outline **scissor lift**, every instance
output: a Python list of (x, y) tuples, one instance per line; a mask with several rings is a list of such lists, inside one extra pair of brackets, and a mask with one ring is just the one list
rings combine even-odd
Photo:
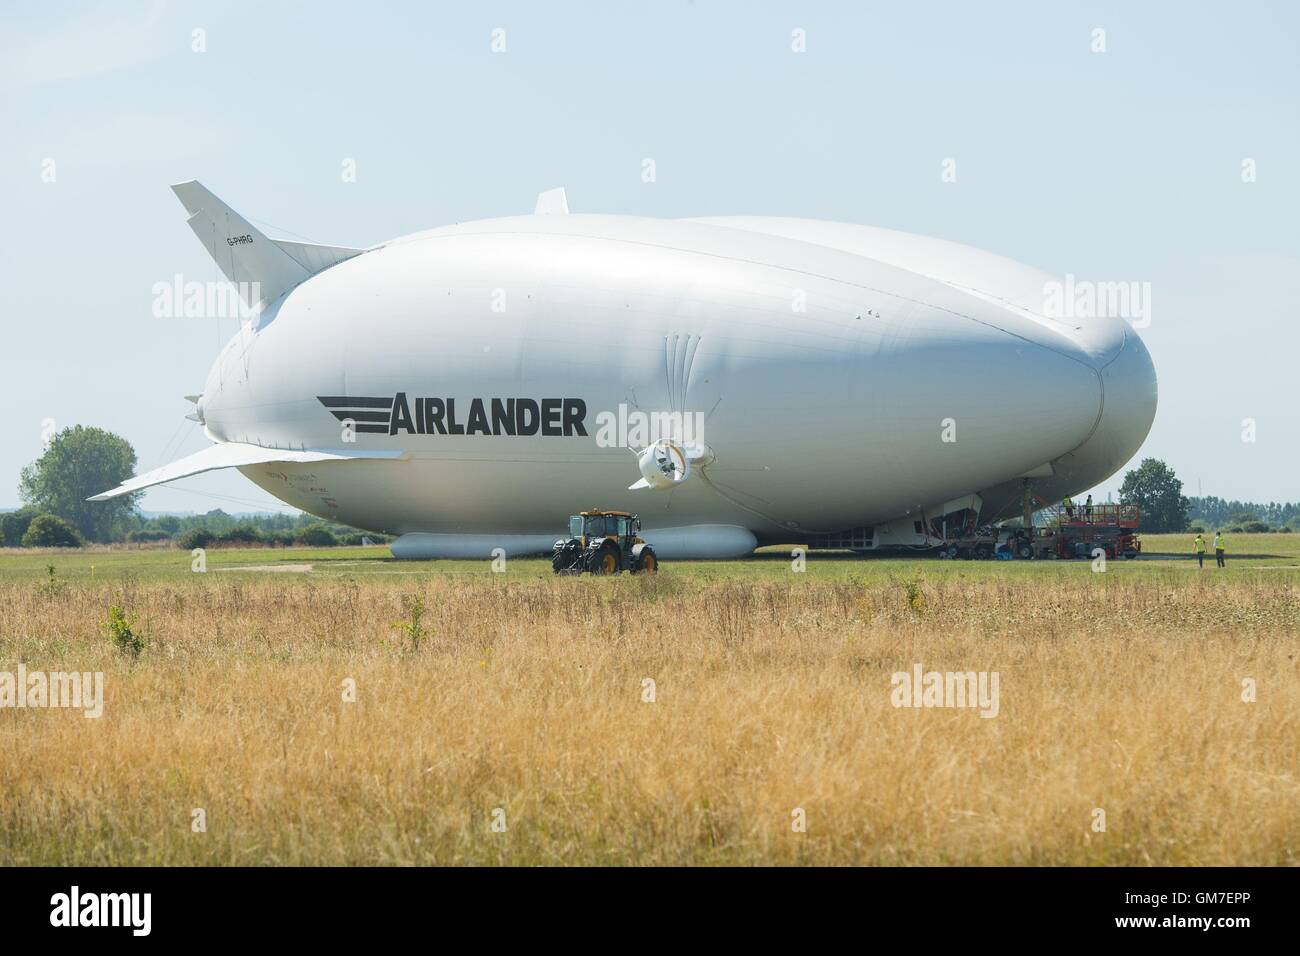
[(1091, 557), (1096, 549), (1101, 548), (1108, 558), (1132, 559), (1141, 553), (1141, 543), (1137, 534), (1141, 516), (1138, 506), (1130, 504), (1075, 504), (1071, 510), (1062, 505), (1053, 506), (1049, 525), (1057, 558)]

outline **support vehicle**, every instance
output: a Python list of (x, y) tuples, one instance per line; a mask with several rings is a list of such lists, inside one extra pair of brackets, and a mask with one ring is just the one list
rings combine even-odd
[(1141, 515), (1137, 506), (1128, 504), (1099, 504), (1094, 506), (1073, 506), (1068, 510), (1055, 506), (1040, 509), (1047, 512), (1048, 525), (1034, 527), (1029, 533), (1023, 528), (981, 527), (968, 534), (946, 540), (940, 547), (940, 556), (951, 559), (1030, 559), (1055, 558), (1060, 559), (1091, 558), (1099, 548), (1108, 559), (1133, 559), (1142, 552), (1138, 529)]
[(552, 565), (555, 574), (580, 574), (584, 572), (605, 575), (628, 571), (632, 573), (657, 573), (658, 563), (654, 548), (640, 537), (640, 517), (627, 512), (592, 510), (571, 516), (569, 520), (569, 536), (556, 541), (553, 548)]

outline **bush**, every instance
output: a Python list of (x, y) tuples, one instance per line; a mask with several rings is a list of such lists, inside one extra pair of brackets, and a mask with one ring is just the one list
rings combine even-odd
[(364, 546), (368, 544), (374, 545), (378, 545), (387, 543), (387, 538), (383, 535), (372, 533), (351, 533), (339, 538), (339, 543), (348, 546)]
[(294, 539), (297, 543), (313, 547), (331, 547), (337, 545), (337, 538), (325, 525), (317, 523), (308, 526), (300, 530)]
[(145, 645), (143, 638), (135, 633), (127, 619), (121, 606), (115, 604), (110, 606), (105, 626), (107, 627), (110, 641), (119, 652), (133, 659), (139, 656)]
[(1207, 531), (1202, 525), (1194, 524), (1188, 528), (1188, 532), (1194, 534), (1203, 534)]
[(408, 647), (411, 651), (419, 652), (421, 640), (430, 635), (430, 630), (421, 623), (425, 612), (425, 605), (422, 597), (418, 595), (407, 595), (402, 598), (403, 609), (408, 619), (393, 624), (407, 637)]
[(126, 539), (129, 542), (138, 543), (155, 542), (165, 540), (170, 540), (171, 535), (165, 531), (154, 529), (140, 529), (127, 532)]
[(232, 528), (216, 537), (215, 542), (221, 544), (242, 544), (246, 545), (263, 543), (263, 537), (257, 529), (247, 525), (240, 525)]
[(47, 579), (38, 587), (41, 594), (47, 597), (55, 597), (59, 596), (65, 592), (67, 588), (67, 582), (57, 579), (55, 566), (52, 564), (46, 565), (47, 573)]
[(370, 532), (366, 532), (349, 536), (349, 544), (355, 539), (355, 544), (359, 546), (374, 545), (385, 545), (389, 543), (388, 537), (381, 534)]
[(25, 507), (16, 511), (8, 512), (0, 516), (0, 543), (5, 547), (21, 547), (23, 538), (31, 522), (40, 512), (34, 509)]
[(1261, 521), (1251, 521), (1244, 524), (1244, 531), (1248, 533), (1266, 533), (1272, 530), (1270, 526), (1265, 522)]
[(177, 540), (178, 546), (184, 550), (191, 551), (197, 548), (207, 548), (213, 541), (215, 536), (205, 528), (200, 527), (191, 529), (182, 534)]
[(71, 525), (54, 515), (38, 514), (30, 522), (20, 542), (23, 547), (80, 547), (83, 541)]

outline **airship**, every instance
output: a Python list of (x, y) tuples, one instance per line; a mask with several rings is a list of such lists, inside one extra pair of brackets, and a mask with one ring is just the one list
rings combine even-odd
[(798, 218), (720, 216), (677, 220), (571, 213), (562, 188), (541, 193), (532, 214), (446, 225), (361, 249), (271, 239), (196, 181), (171, 187), (189, 214), (188, 223), (229, 281), (245, 291), (249, 318), (218, 355), (191, 410), (212, 445), (95, 497), (105, 499), (216, 469), (232, 468), (295, 509), (390, 536), (395, 558), (475, 558), (548, 552), (571, 514), (592, 508), (632, 512), (661, 558), (727, 558), (773, 543), (855, 550), (936, 547), (958, 529), (1023, 515), (1028, 500), (1057, 501), (1103, 482), (1134, 456), (1151, 428), (1158, 399), (1154, 363), (1132, 324), (1119, 316), (1066, 314), (1046, 304), (1047, 272), (966, 245), (883, 228)]

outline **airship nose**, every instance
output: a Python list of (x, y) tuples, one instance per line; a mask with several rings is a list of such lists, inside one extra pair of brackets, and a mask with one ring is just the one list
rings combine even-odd
[(1050, 462), (1054, 479), (1043, 486), (1047, 495), (1077, 493), (1104, 481), (1125, 465), (1140, 448), (1153, 423), (1157, 399), (1156, 377), (1151, 357), (1138, 332), (1126, 320), (1113, 316), (1056, 318), (1012, 303), (943, 299), (935, 295), (934, 302), (1011, 336), (1015, 354), (1033, 358), (1018, 379), (1024, 396), (1014, 404), (1015, 429), (1038, 438), (1039, 462)]
[(1104, 405), (1102, 419), (1093, 441), (1101, 438), (1111, 446), (1118, 467), (1138, 450), (1148, 434), (1153, 423), (1158, 401), (1158, 388), (1155, 370), (1150, 354), (1141, 338), (1133, 328), (1124, 323), (1124, 342), (1116, 358), (1102, 369)]
[(1070, 483), (1082, 488), (1103, 480), (1116, 472), (1137, 452), (1146, 438), (1154, 421), (1158, 398), (1157, 378), (1150, 354), (1138, 333), (1126, 321), (1115, 319), (1094, 334), (1094, 343), (1101, 346), (1093, 355), (1102, 388), (1102, 408), (1096, 425), (1086, 441), (1061, 463)]

